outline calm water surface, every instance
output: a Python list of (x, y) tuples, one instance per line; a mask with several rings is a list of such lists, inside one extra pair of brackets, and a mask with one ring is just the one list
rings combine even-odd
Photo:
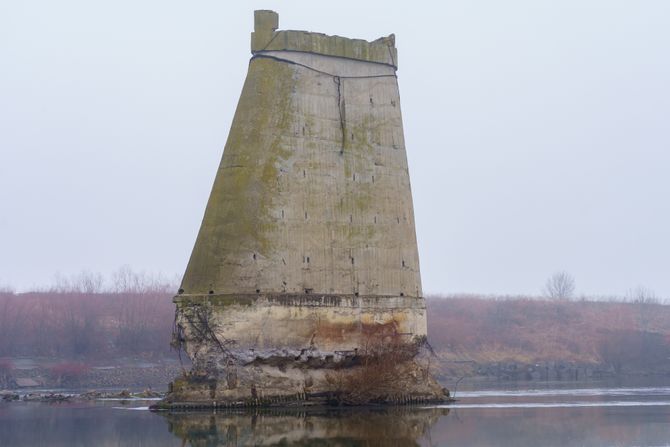
[(324, 446), (670, 446), (670, 387), (626, 388), (551, 389), (503, 391), (472, 391), (458, 393), (459, 402), (445, 407), (409, 407), (381, 410), (368, 409), (346, 410), (245, 412), (231, 413), (151, 413), (146, 409), (150, 402), (134, 401), (125, 402), (113, 401), (53, 404), (13, 402), (0, 404), (0, 446), (195, 446), (243, 446), (247, 445)]

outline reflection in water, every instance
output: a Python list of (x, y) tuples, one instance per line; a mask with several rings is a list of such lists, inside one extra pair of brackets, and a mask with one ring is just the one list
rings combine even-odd
[(448, 417), (440, 419), (431, 429), (432, 435), (431, 442), (421, 445), (473, 447), (477, 446), (511, 446), (528, 447), (532, 446), (555, 447), (575, 446), (586, 447), (621, 446), (667, 446), (670, 439), (670, 411), (668, 406), (617, 407), (606, 406), (602, 407), (520, 408), (477, 408), (453, 409)]
[[(127, 446), (162, 447), (180, 446), (180, 442), (168, 432), (166, 420), (147, 411), (130, 411), (113, 408), (121, 406), (120, 402), (109, 403), (103, 402), (66, 402), (53, 404), (36, 402), (14, 402), (8, 403), (0, 402), (0, 446), (23, 447), (47, 446), (54, 447), (90, 446), (109, 447)], [(128, 402), (125, 408), (143, 405)]]
[(448, 414), (449, 410), (436, 408), (424, 409), (406, 407), (389, 409), (325, 410), (312, 410), (308, 411), (290, 410), (271, 411), (265, 410), (231, 413), (169, 413), (165, 415), (169, 422), (169, 431), (194, 447), (259, 445), (264, 446), (280, 445), (285, 446), (317, 445), (342, 446), (419, 446), (418, 439), (424, 437), (430, 428), (442, 416)]
[(148, 402), (67, 402), (56, 404), (32, 402), (0, 402), (0, 446), (24, 447), (45, 446), (65, 447), (94, 445), (104, 447), (133, 446), (154, 447), (274, 445), (295, 446), (447, 446), (478, 447), (482, 446), (555, 447), (574, 446), (591, 447), (614, 446), (667, 446), (670, 439), (670, 387), (657, 388), (487, 391), (459, 392), (459, 401), (447, 408), (406, 407), (382, 409), (324, 409), (211, 413), (153, 413), (147, 410)]

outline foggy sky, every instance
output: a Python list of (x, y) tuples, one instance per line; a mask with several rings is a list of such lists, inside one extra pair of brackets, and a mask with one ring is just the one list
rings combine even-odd
[(310, 1), (113, 1), (0, 1), (0, 282), (23, 290), (52, 282), (55, 273), (72, 274), (85, 269), (107, 274), (126, 263), (138, 270), (182, 275), (192, 249), (247, 69), (254, 9), (275, 9), (280, 15), (280, 29), (300, 29), (371, 40), (395, 32), (399, 56), (399, 83), (416, 218), (424, 292), (538, 294), (548, 276), (561, 269), (574, 275), (578, 294), (621, 295), (639, 284), (670, 298), (670, 2), (664, 0), (462, 1), (421, 2), (355, 1), (320, 2)]

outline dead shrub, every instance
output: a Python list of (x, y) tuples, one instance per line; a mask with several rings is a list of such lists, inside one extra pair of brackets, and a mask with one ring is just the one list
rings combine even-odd
[(358, 365), (352, 367), (339, 369), (326, 375), (326, 380), (331, 388), (331, 403), (338, 405), (360, 405), (389, 402), (396, 396), (403, 394), (406, 384), (408, 369), (412, 360), (417, 354), (423, 340), (404, 341), (397, 333), (389, 334), (382, 330), (377, 333), (368, 335), (364, 348), (358, 359)]
[(7, 388), (11, 380), (14, 369), (14, 364), (12, 360), (8, 358), (0, 358), (0, 388)]
[(64, 363), (57, 364), (49, 368), (49, 374), (51, 378), (57, 386), (66, 385), (75, 385), (79, 384), (84, 375), (90, 371), (90, 367), (84, 363), (72, 362), (62, 362)]

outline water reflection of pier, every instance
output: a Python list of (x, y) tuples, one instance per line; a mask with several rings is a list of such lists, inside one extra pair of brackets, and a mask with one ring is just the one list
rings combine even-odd
[(286, 446), (309, 445), (364, 446), (417, 446), (419, 439), (427, 435), (430, 428), (442, 416), (448, 414), (448, 409), (405, 407), (394, 408), (338, 409), (284, 409), (213, 412), (172, 412), (164, 415), (168, 421), (170, 432), (192, 447), (261, 445), (266, 446), (279, 445)]

